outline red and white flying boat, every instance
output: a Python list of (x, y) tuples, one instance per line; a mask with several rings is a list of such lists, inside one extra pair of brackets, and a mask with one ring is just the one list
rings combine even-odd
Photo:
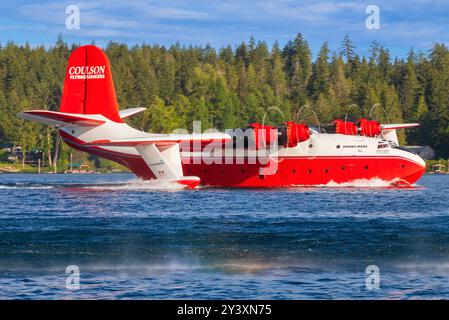
[(57, 127), (63, 140), (73, 148), (120, 163), (143, 179), (157, 179), (173, 181), (191, 188), (199, 185), (226, 187), (271, 187), (325, 185), (331, 182), (348, 183), (363, 179), (380, 179), (392, 184), (411, 185), (421, 177), (425, 170), (425, 162), (417, 155), (405, 150), (398, 145), (396, 129), (412, 127), (419, 124), (384, 124), (361, 118), (356, 123), (336, 119), (326, 133), (306, 126), (288, 121), (277, 128), (254, 123), (245, 128), (223, 133), (218, 132), (187, 134), (158, 134), (139, 131), (125, 123), (124, 119), (147, 109), (136, 108), (119, 111), (115, 94), (109, 61), (103, 51), (95, 46), (88, 45), (76, 49), (69, 58), (61, 103), (60, 112), (41, 110), (31, 110), (20, 113), (20, 117)]

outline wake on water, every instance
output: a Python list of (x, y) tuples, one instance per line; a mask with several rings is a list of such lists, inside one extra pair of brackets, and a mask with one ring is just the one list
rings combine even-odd
[[(377, 178), (370, 179), (358, 179), (346, 182), (340, 183), (335, 182), (331, 180), (331, 181), (326, 184), (317, 185), (312, 187), (342, 188), (392, 188), (390, 187), (397, 188), (411, 188), (420, 187), (419, 185), (413, 184), (414, 185), (399, 184), (403, 181), (397, 179), (389, 180), (391, 181), (384, 180)], [(306, 187), (305, 185), (300, 187)]]
[[(186, 190), (183, 186), (175, 182), (156, 180), (151, 180), (134, 179), (122, 182), (107, 183), (101, 182), (93, 184), (68, 183), (60, 184), (55, 184), (17, 183), (0, 184), (0, 189), (34, 189), (38, 190), (42, 189), (63, 188), (72, 188), (105, 191), (175, 191)], [(404, 185), (397, 185), (397, 180), (388, 181), (377, 178), (371, 179), (358, 179), (351, 181), (340, 183), (331, 181), (326, 184), (316, 185), (291, 185), (290, 188), (405, 188), (420, 188), (420, 186), (415, 184), (403, 186)], [(207, 186), (199, 186), (195, 189), (200, 189), (207, 188)]]
[[(290, 188), (300, 187), (301, 188), (420, 188), (420, 186), (415, 184), (411, 185), (402, 185), (398, 184), (398, 180), (396, 179), (388, 181), (377, 178), (373, 178), (371, 179), (358, 179), (351, 181), (339, 183), (331, 181), (326, 184), (316, 185), (291, 185)], [(174, 182), (167, 181), (134, 179), (123, 184), (86, 186), (85, 188), (103, 190), (144, 190), (152, 191), (157, 190), (185, 190), (184, 187)], [(209, 188), (206, 186), (199, 186), (195, 189), (204, 189)]]
[(110, 182), (101, 181), (94, 183), (81, 183), (75, 182), (53, 183), (34, 183), (26, 182), (4, 183), (5, 184), (0, 183), (0, 190), (23, 190), (68, 189), (82, 189), (104, 191), (146, 191), (144, 190), (153, 191), (157, 191), (184, 190), (183, 186), (171, 181), (151, 180), (132, 179), (124, 181)]
[(84, 186), (84, 188), (89, 189), (109, 191), (146, 191), (144, 190), (153, 191), (163, 191), (165, 190), (170, 191), (183, 190), (184, 188), (183, 186), (175, 182), (168, 181), (154, 180), (147, 180), (135, 179), (122, 184), (108, 184), (94, 185)]
[(42, 185), (38, 186), (17, 185), (0, 185), (0, 190), (3, 189), (34, 189), (38, 190), (43, 189), (51, 189), (54, 187), (50, 186), (46, 186)]

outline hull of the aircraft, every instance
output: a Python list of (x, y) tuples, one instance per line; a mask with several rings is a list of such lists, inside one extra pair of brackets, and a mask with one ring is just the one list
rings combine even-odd
[[(217, 187), (260, 187), (319, 186), (331, 184), (341, 184), (367, 180), (377, 180), (394, 185), (412, 185), (425, 173), (425, 164), (418, 156), (402, 150), (395, 150), (395, 154), (341, 156), (337, 155), (308, 155), (304, 156), (288, 154), (279, 156), (262, 164), (258, 161), (247, 157), (227, 159), (223, 157), (199, 157), (183, 156), (183, 170), (186, 175), (200, 177), (201, 185)], [(146, 180), (155, 179), (154, 175), (140, 155), (134, 153), (118, 151), (100, 147), (84, 147), (82, 141), (61, 131), (64, 141), (73, 148), (112, 160), (125, 166), (139, 177)]]

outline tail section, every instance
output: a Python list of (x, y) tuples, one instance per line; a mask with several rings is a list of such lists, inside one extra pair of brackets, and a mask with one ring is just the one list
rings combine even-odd
[(146, 108), (135, 108), (119, 111), (116, 98), (109, 61), (102, 50), (94, 46), (88, 45), (76, 49), (69, 58), (64, 85), (61, 104), (59, 112), (44, 110), (29, 110), (21, 112), (17, 115), (24, 119), (36, 121), (59, 128), (59, 132), (65, 141), (74, 148), (110, 159), (128, 167), (140, 176), (175, 182), (189, 188), (193, 188), (200, 183), (200, 178), (195, 176), (185, 176), (183, 172), (179, 143), (189, 141), (212, 142), (217, 141), (221, 143), (232, 140), (229, 135), (220, 133), (202, 134), (151, 134), (139, 131), (127, 125), (121, 120), (144, 110)]
[(98, 47), (91, 45), (87, 45), (77, 48), (71, 55), (68, 61), (60, 109), (61, 112), (76, 114), (96, 114), (100, 114), (112, 121), (120, 123), (123, 122), (119, 114), (118, 108), (109, 60), (103, 51)]

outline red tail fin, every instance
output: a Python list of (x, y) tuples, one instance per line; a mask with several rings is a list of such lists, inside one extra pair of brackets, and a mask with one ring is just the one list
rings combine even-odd
[(74, 51), (69, 58), (64, 85), (60, 110), (61, 112), (85, 114), (101, 114), (112, 121), (119, 122), (123, 122), (118, 113), (118, 108), (109, 61), (105, 54), (100, 48), (90, 45), (79, 47)]

